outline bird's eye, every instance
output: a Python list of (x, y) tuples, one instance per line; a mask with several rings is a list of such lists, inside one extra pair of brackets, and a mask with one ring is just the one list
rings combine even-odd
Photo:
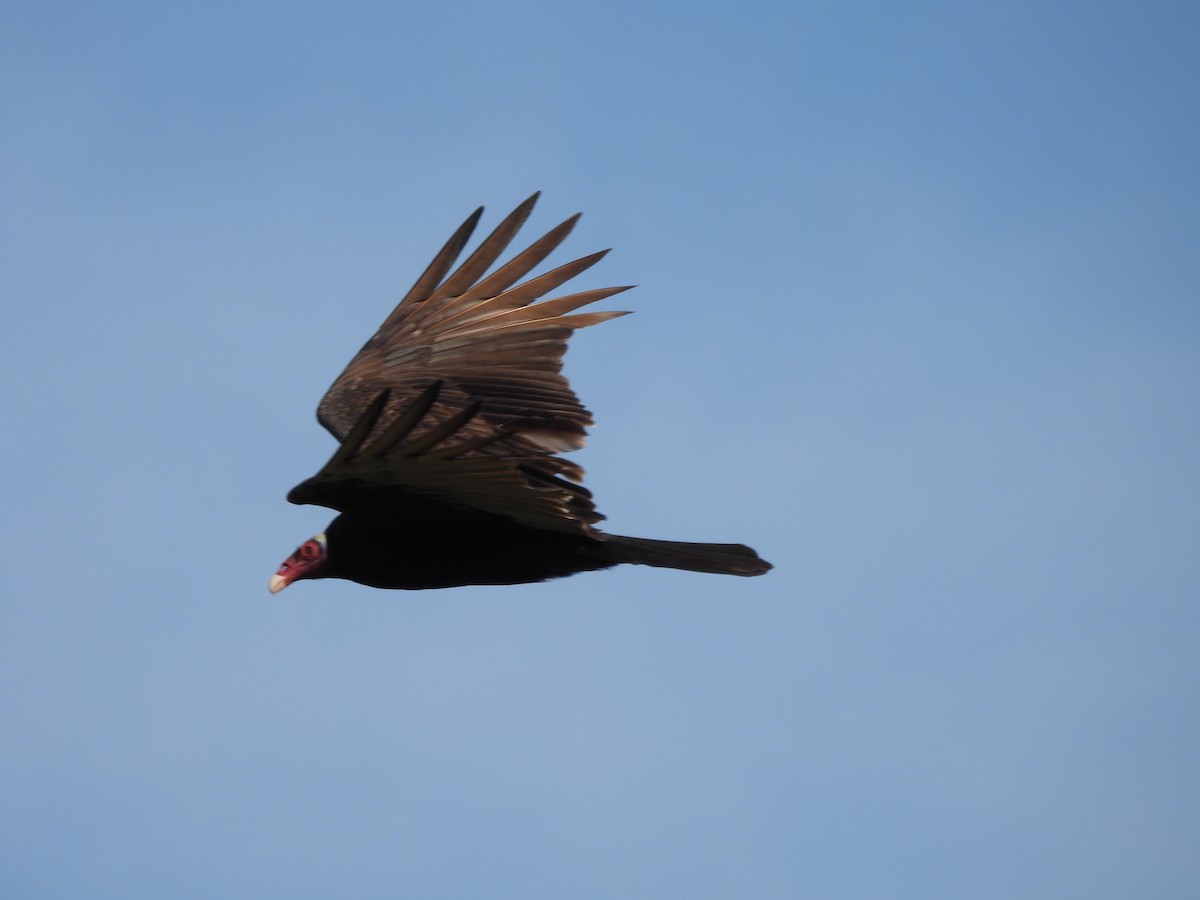
[(299, 552), (304, 559), (312, 559), (318, 555), (318, 549), (314, 542), (310, 541), (302, 545)]

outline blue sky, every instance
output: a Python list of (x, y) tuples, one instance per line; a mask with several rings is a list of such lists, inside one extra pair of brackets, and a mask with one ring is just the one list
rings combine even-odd
[[(0, 888), (10, 897), (1192, 897), (1200, 888), (1200, 719), (1200, 342), (1199, 15), (1190, 4), (563, 4), (214, 4), (6, 4), (0, 14), (0, 147), (4, 514), (0, 646)], [(638, 313), (578, 335), (566, 371), (600, 423), (580, 459), (612, 531), (653, 537), (748, 542), (778, 566), (764, 579), (730, 579), (632, 567), (528, 587), (389, 594), (339, 582), (303, 583), (272, 599), (265, 583), (281, 560), (330, 516), (283, 500), (333, 449), (312, 415), (321, 394), (460, 220), (482, 202), (490, 225), (536, 188), (544, 191), (529, 237), (580, 209), (586, 215), (555, 263), (611, 245), (615, 250), (580, 286), (640, 285), (606, 306)]]

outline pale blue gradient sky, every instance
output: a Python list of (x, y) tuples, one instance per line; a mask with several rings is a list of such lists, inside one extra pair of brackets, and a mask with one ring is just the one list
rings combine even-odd
[[(1183, 897), (1200, 892), (1200, 295), (1199, 14), (1192, 4), (596, 4), (6, 4), (0, 12), (0, 151), (4, 513), (0, 614), (0, 893), (7, 897)], [(401, 594), (336, 582), (301, 584), (272, 599), (265, 581), (283, 557), (330, 516), (283, 500), (333, 449), (312, 415), (320, 394), (465, 214), (485, 202), (488, 227), (535, 188), (544, 192), (529, 238), (580, 209), (586, 216), (555, 263), (608, 246), (617, 248), (580, 285), (640, 284), (605, 306), (638, 311), (577, 338), (567, 372), (601, 423), (581, 459), (611, 530), (651, 537), (747, 541), (778, 565), (765, 579), (728, 579), (631, 567), (538, 586)]]

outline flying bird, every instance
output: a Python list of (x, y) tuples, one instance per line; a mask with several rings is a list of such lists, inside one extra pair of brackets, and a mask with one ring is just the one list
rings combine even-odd
[(328, 390), (317, 408), (317, 419), (341, 444), (320, 472), (290, 490), (289, 502), (325, 506), (340, 513), (323, 532), (302, 543), (269, 581), (272, 594), (301, 579), (340, 578), (379, 588), (420, 589), (536, 582), (626, 563), (741, 576), (761, 575), (772, 567), (745, 545), (663, 541), (612, 535), (594, 527), (602, 518), (582, 480), (582, 467), (558, 455), (581, 447), (592, 419), (560, 372), (571, 333), (626, 313), (575, 311), (629, 288), (625, 286), (590, 290), (535, 302), (598, 262), (608, 251), (589, 255), (522, 282), (569, 234), (580, 215), (574, 215), (488, 274), (528, 217), (539, 195), (535, 193), (505, 218), (459, 267), (450, 273), (483, 213), (481, 206), (456, 231), (413, 286)]

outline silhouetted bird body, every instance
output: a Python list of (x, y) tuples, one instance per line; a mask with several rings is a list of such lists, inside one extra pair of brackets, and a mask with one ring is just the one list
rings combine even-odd
[(479, 208), (456, 232), (405, 297), (335, 381), (318, 406), (318, 419), (341, 443), (323, 469), (288, 493), (290, 502), (323, 505), (341, 512), (323, 533), (303, 543), (270, 580), (272, 593), (301, 578), (342, 578), (379, 588), (417, 589), (535, 582), (628, 563), (737, 575), (761, 575), (771, 567), (744, 545), (658, 541), (605, 534), (593, 526), (602, 519), (582, 482), (582, 468), (557, 454), (581, 447), (592, 420), (561, 374), (562, 358), (572, 331), (619, 316), (621, 312), (574, 312), (627, 287), (600, 289), (534, 302), (597, 262), (607, 251), (585, 257), (519, 284), (567, 235), (579, 216), (572, 217), (488, 275), (538, 199), (536, 193), (507, 217), (455, 272), (448, 275), (483, 211)]

